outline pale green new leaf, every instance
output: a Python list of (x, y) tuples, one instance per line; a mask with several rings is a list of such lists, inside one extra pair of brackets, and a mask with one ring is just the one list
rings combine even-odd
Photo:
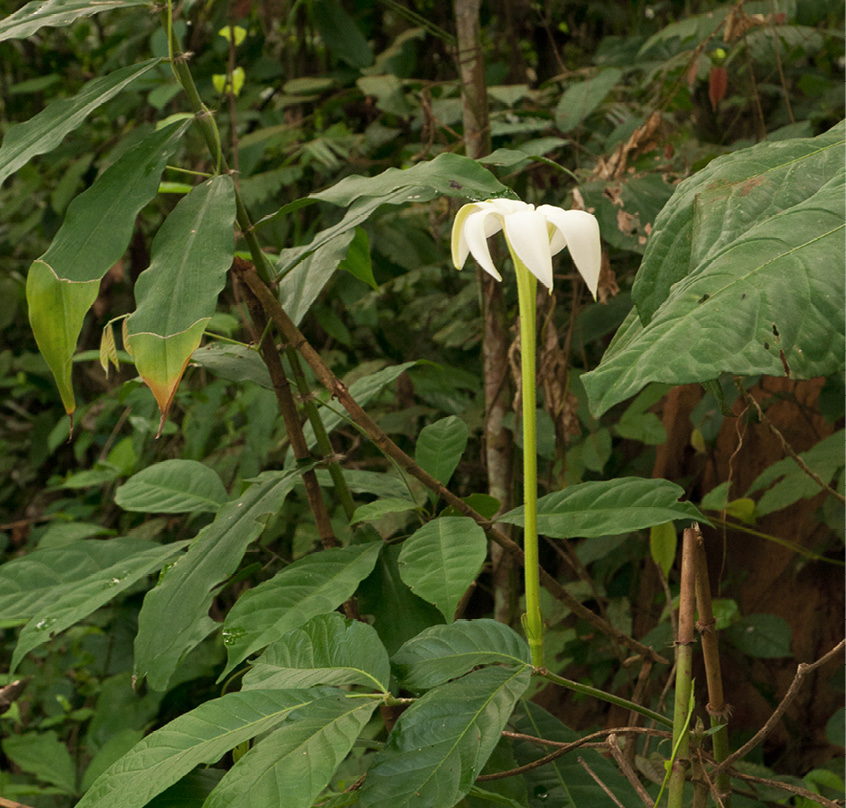
[(0, 147), (0, 185), (14, 172), (34, 157), (49, 151), (58, 146), (64, 137), (79, 126), (91, 112), (126, 88), (134, 81), (160, 64), (163, 60), (157, 58), (119, 69), (108, 75), (99, 77), (87, 83), (77, 95), (53, 102), (32, 118), (9, 129)]
[(129, 478), (126, 483), (118, 487), (115, 493), (115, 503), (125, 510), (146, 513), (175, 513), (216, 512), (228, 499), (228, 494), (218, 474), (208, 466), (195, 460), (172, 459), (151, 465)]
[(268, 688), (304, 688), (319, 685), (334, 685), (359, 684), (372, 689), (387, 691), (390, 674), (390, 665), (386, 651), (374, 629), (365, 623), (345, 619), (337, 612), (318, 615), (269, 646), (255, 662), (243, 679), (243, 689)]
[(102, 277), (121, 257), (128, 246), (139, 211), (156, 195), (161, 173), (189, 123), (181, 120), (149, 135), (125, 153), (96, 179), (94, 184), (71, 202), (63, 223), (47, 251), (33, 263), (28, 273), (26, 290), (30, 322), (40, 350), (55, 378), (67, 412), (73, 412), (75, 405), (71, 379), (71, 364), (84, 318), (97, 296)]
[(287, 496), (298, 480), (299, 471), (284, 472), (265, 472), (240, 498), (221, 507), (212, 523), (203, 529), (192, 541), (188, 552), (166, 571), (157, 586), (146, 595), (138, 620), (139, 625), (135, 643), (135, 674), (139, 679), (147, 677), (152, 689), (164, 690), (182, 658), (218, 625), (207, 616), (214, 592), (237, 568), (248, 545), (262, 534), (267, 517), (278, 512)]
[[(538, 532), (551, 538), (591, 537), (621, 534), (676, 520), (694, 520), (706, 524), (711, 524), (692, 503), (678, 501), (685, 492), (681, 487), (666, 480), (629, 477), (606, 481), (592, 481), (570, 486), (564, 490), (547, 495), (538, 500)], [(496, 520), (510, 524), (523, 525), (523, 506), (519, 506)]]
[(469, 791), (495, 746), (516, 703), (529, 684), (531, 667), (527, 665), (517, 668), (487, 667), (428, 692), (400, 716), (384, 747), (375, 757), (361, 790), (361, 805), (367, 808), (441, 808), (454, 805)]
[(199, 345), (205, 327), (215, 310), (218, 296), (225, 284), (226, 274), (232, 262), (234, 247), (235, 194), (232, 177), (221, 174), (197, 186), (180, 201), (157, 233), (151, 248), (151, 266), (139, 276), (134, 292), (138, 309), (126, 320), (129, 342), (138, 372), (153, 392), (164, 418), (188, 360)]
[(677, 534), (673, 521), (654, 525), (650, 528), (650, 553), (653, 560), (661, 569), (665, 577), (668, 577), (676, 556), (677, 540)]
[(267, 808), (272, 805), (287, 808), (309, 808), (347, 755), (377, 706), (377, 701), (369, 699), (351, 699), (341, 695), (332, 695), (318, 699), (298, 709), (291, 719), (263, 739), (235, 764), (205, 802), (202, 808)]
[(30, 36), (43, 27), (64, 27), (78, 19), (114, 9), (142, 6), (151, 8), (151, 0), (33, 0), (0, 21), (0, 41), (11, 39), (22, 39)]
[(122, 558), (115, 563), (61, 588), (55, 587), (51, 589), (49, 599), (29, 621), (22, 630), (11, 661), (12, 672), (29, 651), (88, 616), (146, 575), (161, 568), (172, 557), (189, 543), (184, 541), (163, 546), (153, 545), (131, 556)]
[(489, 619), (479, 619), (471, 621), (459, 620), (449, 625), (432, 626), (406, 642), (391, 658), (391, 663), (403, 687), (412, 691), (426, 690), (463, 675), (476, 667), (491, 664), (521, 665), (530, 663), (530, 652), (525, 642), (515, 631), (505, 624)]
[(243, 594), (228, 613), (224, 626), (224, 640), (228, 653), (228, 662), (221, 678), (252, 653), (278, 640), (291, 630), (299, 627), (316, 615), (333, 611), (353, 594), (360, 581), (367, 577), (373, 569), (382, 546), (381, 541), (347, 547), (327, 549), (295, 561), (272, 578)]
[(415, 594), (437, 607), (448, 623), (453, 621), (458, 603), (481, 569), (487, 553), (487, 540), (483, 529), (470, 517), (445, 517), (435, 518), (419, 529), (403, 543), (399, 559), (399, 569), (402, 580)]
[(295, 709), (325, 694), (318, 691), (255, 690), (247, 692), (235, 692), (207, 702), (171, 722), (142, 740), (97, 779), (75, 808), (142, 808), (154, 797), (199, 765), (215, 763), (224, 754), (239, 744), (276, 727)]
[(78, 540), (58, 547), (39, 549), (8, 561), (0, 567), (0, 622), (22, 622), (42, 613), (44, 609), (49, 607), (61, 593), (75, 586), (77, 582), (120, 563), (124, 560), (150, 548), (150, 543), (139, 539), (118, 537), (107, 540)]
[(427, 472), (444, 485), (448, 483), (458, 464), (467, 444), (468, 432), (466, 424), (456, 416), (449, 416), (423, 428), (418, 437), (415, 449), (415, 461)]

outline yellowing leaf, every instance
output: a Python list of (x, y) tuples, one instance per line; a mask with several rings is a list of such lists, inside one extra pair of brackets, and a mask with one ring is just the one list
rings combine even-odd
[(242, 43), (246, 37), (247, 32), (243, 27), (235, 25), (237, 26), (226, 26), (218, 31), (219, 35), (228, 41), (232, 41), (232, 36), (234, 32), (234, 43), (236, 47)]

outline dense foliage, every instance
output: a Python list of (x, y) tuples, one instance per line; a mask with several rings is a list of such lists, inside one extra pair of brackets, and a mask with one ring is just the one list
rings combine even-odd
[[(0, 379), (5, 390), (0, 428), (0, 805), (121, 806), (594, 806), (613, 795), (623, 803), (841, 805), (842, 703), (844, 336), (843, 7), (831, 0), (719, 3), (349, 2), (330, 0), (183, 3), (154, 9), (147, 0), (49, 0), (6, 9), (0, 23)], [(503, 243), (489, 242), (505, 282), (451, 267), (449, 237), (458, 206), (494, 197), (589, 211), (599, 220), (604, 258), (594, 303), (565, 250), (555, 260), (555, 290), (537, 295), (537, 436), (523, 435), (517, 290)], [(533, 664), (523, 629), (521, 452), (534, 446), (539, 460), (540, 603), (545, 628), (543, 665)]]

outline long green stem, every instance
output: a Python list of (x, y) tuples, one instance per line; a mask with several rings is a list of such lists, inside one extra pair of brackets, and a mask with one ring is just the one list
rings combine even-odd
[(540, 590), (537, 522), (537, 466), (536, 443), (536, 377), (535, 360), (536, 338), (536, 299), (537, 279), (511, 250), (517, 278), (521, 341), (522, 417), (524, 496), (524, 536), (526, 613), (523, 620), (531, 654), (532, 663), (535, 668), (543, 668), (543, 622), (540, 604)]

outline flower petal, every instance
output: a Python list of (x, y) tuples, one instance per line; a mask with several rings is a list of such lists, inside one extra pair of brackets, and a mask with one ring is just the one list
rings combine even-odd
[(551, 239), (551, 253), (555, 254), (567, 246), (578, 269), (595, 300), (601, 265), (601, 249), (599, 227), (596, 217), (586, 211), (574, 210), (566, 211), (558, 207), (545, 205), (537, 209), (555, 229)]
[(492, 208), (487, 207), (487, 203), (478, 203), (476, 211), (470, 213), (464, 221), (464, 225), (461, 231), (461, 237), (469, 251), (484, 270), (498, 280), (503, 280), (492, 261), (487, 243), (487, 238), (502, 229), (502, 216)]
[(518, 258), (535, 277), (548, 289), (552, 289), (553, 277), (550, 244), (545, 218), (538, 211), (530, 209), (509, 214), (505, 219), (505, 234), (511, 248)]
[(464, 266), (469, 250), (464, 233), (464, 224), (468, 216), (478, 209), (478, 205), (474, 203), (470, 203), (462, 206), (458, 211), (454, 220), (451, 237), (451, 243), (452, 261), (455, 268), (459, 270)]

